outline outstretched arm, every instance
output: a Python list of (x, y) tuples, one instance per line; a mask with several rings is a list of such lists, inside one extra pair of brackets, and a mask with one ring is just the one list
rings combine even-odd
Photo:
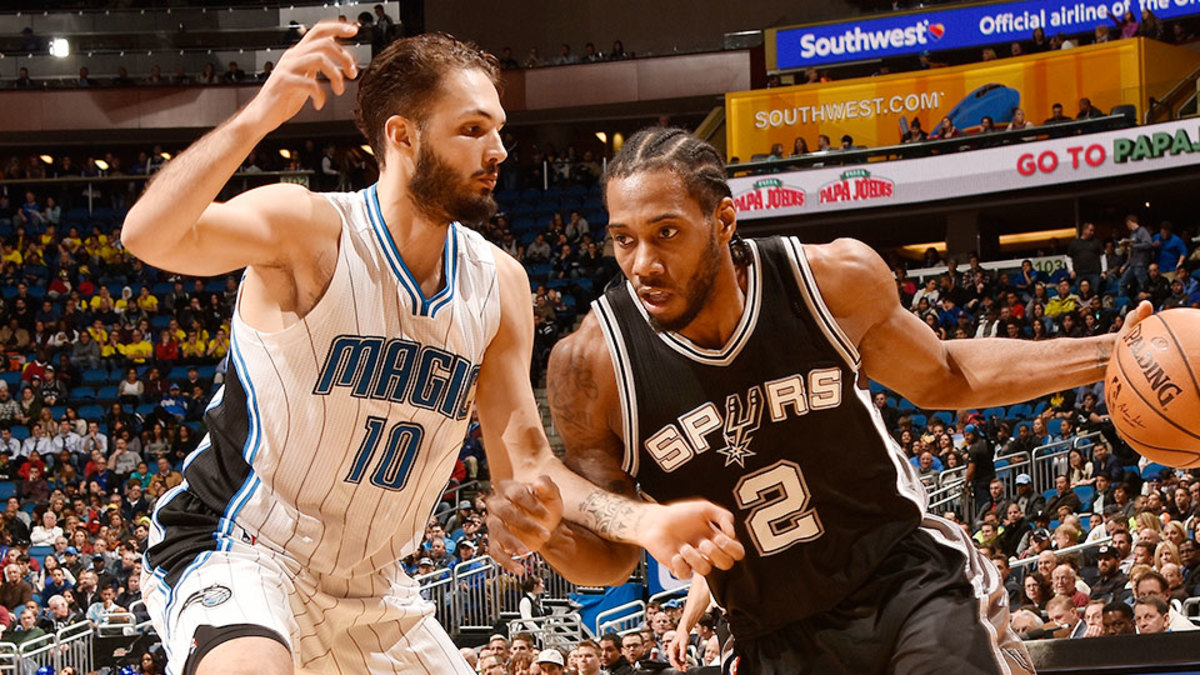
[(676, 637), (668, 648), (668, 656), (673, 667), (683, 671), (687, 671), (687, 648), (691, 632), (711, 603), (712, 595), (705, 578), (696, 574), (692, 579), (677, 629)]
[(316, 77), (319, 72), (329, 79), (334, 94), (343, 94), (345, 76), (354, 77), (358, 71), (351, 55), (335, 40), (355, 35), (356, 25), (328, 21), (314, 26), (298, 44), (286, 51), (263, 88), (243, 109), (183, 152), (156, 175), (128, 215), (122, 229), (122, 242), (131, 253), (152, 265), (178, 273), (206, 277), (253, 265), (279, 267), (288, 265), (292, 253), (306, 243), (308, 232), (296, 231), (311, 222), (329, 220), (316, 210), (332, 208), (300, 186), (280, 183), (252, 190), (221, 204), (213, 201), (243, 160), (266, 135), (296, 114), (310, 98), (319, 110), (327, 95)]
[[(629, 550), (603, 545), (603, 553), (616, 555), (619, 563), (597, 571), (595, 560), (583, 559), (583, 546), (597, 554), (600, 542), (577, 528), (560, 527), (563, 517), (611, 542), (645, 548), (679, 577), (709, 573), (714, 565), (726, 570), (745, 553), (734, 539), (733, 518), (728, 511), (706, 501), (686, 501), (667, 506), (648, 503), (632, 497), (631, 481), (617, 485), (612, 479), (600, 487), (567, 468), (550, 450), (527, 376), (533, 341), (533, 317), (528, 292), (528, 278), (519, 263), (497, 251), (495, 258), (498, 267), (503, 321), (485, 356), (478, 382), (477, 404), (492, 476), (498, 480), (515, 479), (516, 483), (503, 483), (489, 502), (489, 530), (493, 544), (492, 556), (511, 570), (517, 568), (508, 558), (525, 550), (546, 551), (560, 561), (559, 571), (573, 579), (596, 574), (606, 581), (619, 581), (627, 569)], [(596, 456), (575, 462), (586, 472)], [(625, 495), (610, 491), (615, 486)], [(546, 548), (553, 534), (555, 541)]]
[[(940, 341), (921, 320), (901, 306), (896, 298), (892, 274), (882, 259), (866, 243), (844, 238), (827, 245), (803, 247), (822, 295), (842, 330), (861, 355), (863, 370), (871, 378), (908, 397), (917, 406), (929, 409), (959, 409), (1013, 404), (1101, 380), (1118, 336), (1112, 334), (1086, 338), (1062, 338), (1036, 342), (1001, 338), (986, 338)], [(1127, 315), (1125, 331), (1153, 311), (1145, 302)]]

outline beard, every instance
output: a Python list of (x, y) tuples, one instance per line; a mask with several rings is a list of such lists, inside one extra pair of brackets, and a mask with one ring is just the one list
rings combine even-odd
[(470, 184), (478, 177), (496, 174), (495, 170), (480, 169), (464, 181), (450, 164), (437, 155), (429, 143), (421, 143), (414, 174), (408, 186), (414, 204), (423, 214), (435, 220), (457, 221), (469, 226), (476, 226), (489, 220), (496, 213), (497, 207), (490, 191), (481, 195), (478, 188)]
[[(675, 318), (648, 316), (651, 327), (660, 332), (677, 332), (687, 327), (706, 305), (719, 270), (721, 254), (714, 227), (709, 243), (701, 258), (697, 269), (683, 290), (685, 305), (683, 311)], [(643, 288), (655, 288), (651, 284)]]

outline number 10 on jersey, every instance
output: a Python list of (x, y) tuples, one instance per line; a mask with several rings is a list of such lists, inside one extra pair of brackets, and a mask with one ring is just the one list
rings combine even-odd
[[(382, 456), (371, 473), (369, 482), (377, 487), (394, 491), (403, 490), (420, 449), (424, 434), (423, 427), (414, 423), (405, 421), (394, 424), (387, 434)], [(359, 484), (373, 461), (383, 435), (386, 419), (370, 415), (365, 424), (367, 433), (357, 452), (351, 470), (344, 480), (354, 484)]]

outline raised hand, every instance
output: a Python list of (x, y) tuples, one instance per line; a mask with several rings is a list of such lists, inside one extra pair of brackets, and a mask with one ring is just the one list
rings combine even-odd
[(248, 105), (246, 112), (253, 115), (263, 124), (273, 128), (279, 126), (298, 113), (310, 97), (316, 110), (324, 107), (327, 95), (317, 76), (321, 74), (329, 80), (330, 87), (335, 95), (342, 95), (346, 88), (345, 79), (357, 77), (358, 69), (352, 55), (338, 40), (354, 36), (359, 29), (355, 23), (328, 21), (314, 25), (298, 43), (286, 51), (259, 92)]
[(687, 658), (687, 649), (689, 645), (690, 633), (686, 633), (682, 631), (677, 631), (671, 642), (666, 647), (667, 655), (671, 666), (677, 670), (684, 672), (688, 671)]

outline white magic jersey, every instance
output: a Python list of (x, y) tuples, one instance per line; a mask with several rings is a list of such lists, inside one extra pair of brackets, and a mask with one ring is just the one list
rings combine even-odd
[(266, 546), (282, 550), (311, 572), (349, 577), (377, 571), (416, 551), (426, 523), (449, 478), (468, 425), (480, 363), (501, 319), (494, 250), (480, 235), (457, 223), (450, 226), (444, 248), (444, 289), (427, 299), (409, 272), (382, 219), (374, 186), (361, 192), (324, 194), (343, 216), (337, 267), (323, 297), (301, 321), (279, 332), (265, 333), (248, 325), (234, 310), (228, 379), (209, 407), (209, 434), (185, 464), (186, 487), (223, 516), (216, 538), (229, 537), (234, 523)]

